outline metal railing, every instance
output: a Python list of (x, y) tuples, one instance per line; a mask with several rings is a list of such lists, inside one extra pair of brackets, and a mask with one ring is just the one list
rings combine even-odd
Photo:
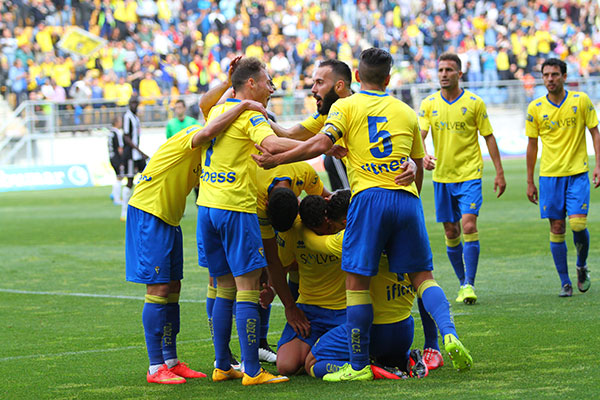
[[(0, 165), (8, 165), (13, 163), (15, 156), (25, 148), (27, 160), (31, 160), (32, 152), (32, 143), (39, 138), (52, 138), (63, 133), (90, 132), (110, 126), (114, 117), (122, 116), (128, 106), (120, 106), (112, 102), (100, 99), (80, 101), (70, 100), (59, 103), (48, 101), (25, 101), (4, 121), (0, 122)], [(545, 95), (546, 91), (541, 80), (524, 82), (519, 80), (508, 80), (491, 82), (465, 82), (461, 85), (482, 97), (488, 108), (502, 108), (525, 113), (528, 103), (535, 98)], [(309, 90), (290, 92), (277, 91), (272, 97), (269, 106), (280, 122), (302, 120), (315, 111), (316, 107)], [(143, 127), (164, 127), (169, 119), (173, 116), (171, 107), (176, 99), (166, 97), (157, 99), (140, 99), (141, 103), (151, 100), (153, 104), (140, 104), (138, 113)], [(401, 87), (390, 87), (388, 91), (417, 110), (424, 98), (439, 89), (439, 84), (431, 83), (406, 85)], [(580, 90), (586, 92), (594, 102), (600, 101), (600, 76), (567, 80), (567, 90)], [(181, 96), (189, 107), (198, 102), (200, 95)]]

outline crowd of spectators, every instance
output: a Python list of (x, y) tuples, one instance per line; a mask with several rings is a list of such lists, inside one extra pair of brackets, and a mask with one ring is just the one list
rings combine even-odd
[[(266, 63), (279, 90), (288, 97), (302, 96), (298, 89), (310, 88), (312, 71), (321, 60), (336, 57), (354, 67), (361, 49), (372, 45), (388, 49), (395, 59), (392, 86), (436, 81), (436, 59), (444, 51), (455, 51), (463, 61), (464, 80), (472, 82), (520, 79), (525, 81), (537, 77), (539, 66), (546, 57), (559, 57), (567, 62), (570, 77), (600, 76), (600, 7), (598, 1), (578, 0), (432, 0), (335, 0), (325, 1), (303, 0), (134, 0), (5, 0), (0, 3), (0, 87), (14, 107), (26, 98), (62, 101), (69, 98), (81, 100), (102, 99), (118, 105), (126, 105), (132, 93), (138, 93), (149, 105), (166, 96), (175, 99), (179, 95), (205, 92), (217, 79), (223, 79), (230, 60), (237, 54), (259, 57)], [(78, 26), (107, 40), (107, 45), (90, 57), (80, 57), (61, 50), (56, 44), (71, 26)]]

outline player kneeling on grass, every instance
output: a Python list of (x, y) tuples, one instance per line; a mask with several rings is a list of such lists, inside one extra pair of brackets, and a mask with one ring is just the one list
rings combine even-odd
[[(411, 311), (415, 297), (415, 291), (407, 274), (390, 273), (387, 257), (381, 257), (379, 274), (371, 280), (369, 293), (373, 301), (374, 318), (370, 334), (370, 349), (371, 367), (374, 379), (399, 379), (409, 377), (426, 377), (429, 371), (422, 358), (419, 350), (410, 350), (414, 335), (414, 322)], [(311, 350), (306, 359), (305, 368), (311, 376), (327, 379), (326, 375), (337, 370), (350, 361), (347, 324), (340, 325), (321, 336)], [(335, 234), (320, 236), (315, 233), (321, 233), (319, 229), (308, 231), (304, 236), (304, 246), (326, 256), (340, 258), (342, 253), (343, 230)], [(323, 207), (318, 205), (323, 201), (315, 196), (309, 196), (301, 202), (309, 209), (304, 212), (308, 214), (318, 214)], [(347, 211), (351, 191), (339, 191), (333, 195), (331, 202), (343, 204), (337, 208)], [(335, 215), (339, 227), (346, 224), (346, 211), (341, 215)]]
[(188, 368), (186, 364), (178, 361), (176, 349), (176, 337), (180, 329), (180, 312), (178, 303), (183, 275), (183, 255), (182, 234), (179, 224), (184, 212), (187, 196), (198, 183), (201, 170), (201, 156), (200, 145), (211, 140), (224, 130), (245, 110), (255, 110), (267, 115), (264, 107), (256, 102), (248, 100), (241, 102), (210, 122), (206, 127), (192, 126), (179, 132), (160, 147), (144, 170), (128, 205), (126, 225), (126, 279), (132, 282), (146, 284), (147, 289), (142, 317), (150, 365), (146, 380), (151, 383), (174, 384), (186, 383), (185, 378), (199, 378), (207, 375)]

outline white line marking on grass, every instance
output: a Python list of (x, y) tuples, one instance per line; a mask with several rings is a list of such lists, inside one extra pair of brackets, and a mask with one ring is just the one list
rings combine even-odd
[[(75, 356), (87, 354), (104, 353), (137, 349), (144, 349), (145, 345), (139, 345), (137, 346), (129, 346), (117, 348), (99, 349), (66, 352), (58, 353), (40, 354), (16, 356), (0, 358), (0, 362), (13, 361), (17, 360), (41, 358), (47, 358), (71, 356)], [(203, 342), (208, 342), (212, 341), (212, 338), (205, 338), (201, 339), (178, 341), (178, 344), (183, 344)], [(268, 335), (280, 335), (282, 331), (277, 331), (275, 332), (269, 332)], [(233, 335), (230, 339), (238, 339), (238, 335)]]
[[(0, 292), (19, 294), (40, 295), (66, 296), (81, 297), (100, 298), (115, 299), (119, 299), (134, 300), (143, 301), (144, 297), (118, 295), (103, 294), (85, 293), (56, 292), (36, 291), (30, 291), (0, 288)], [(189, 299), (180, 299), (179, 301), (182, 303), (192, 303), (205, 304), (207, 300)], [(275, 302), (271, 305), (280, 307), (283, 306), (280, 302)]]

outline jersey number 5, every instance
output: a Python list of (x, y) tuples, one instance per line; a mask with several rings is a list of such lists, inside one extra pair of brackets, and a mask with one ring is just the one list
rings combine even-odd
[(383, 158), (389, 156), (392, 152), (392, 144), (390, 134), (387, 130), (378, 130), (377, 124), (384, 123), (388, 122), (387, 117), (375, 116), (368, 116), (368, 121), (369, 139), (370, 143), (378, 143), (380, 138), (382, 139), (381, 144), (383, 147), (383, 151), (381, 150), (379, 144), (377, 147), (370, 149), (371, 154), (376, 158)]

